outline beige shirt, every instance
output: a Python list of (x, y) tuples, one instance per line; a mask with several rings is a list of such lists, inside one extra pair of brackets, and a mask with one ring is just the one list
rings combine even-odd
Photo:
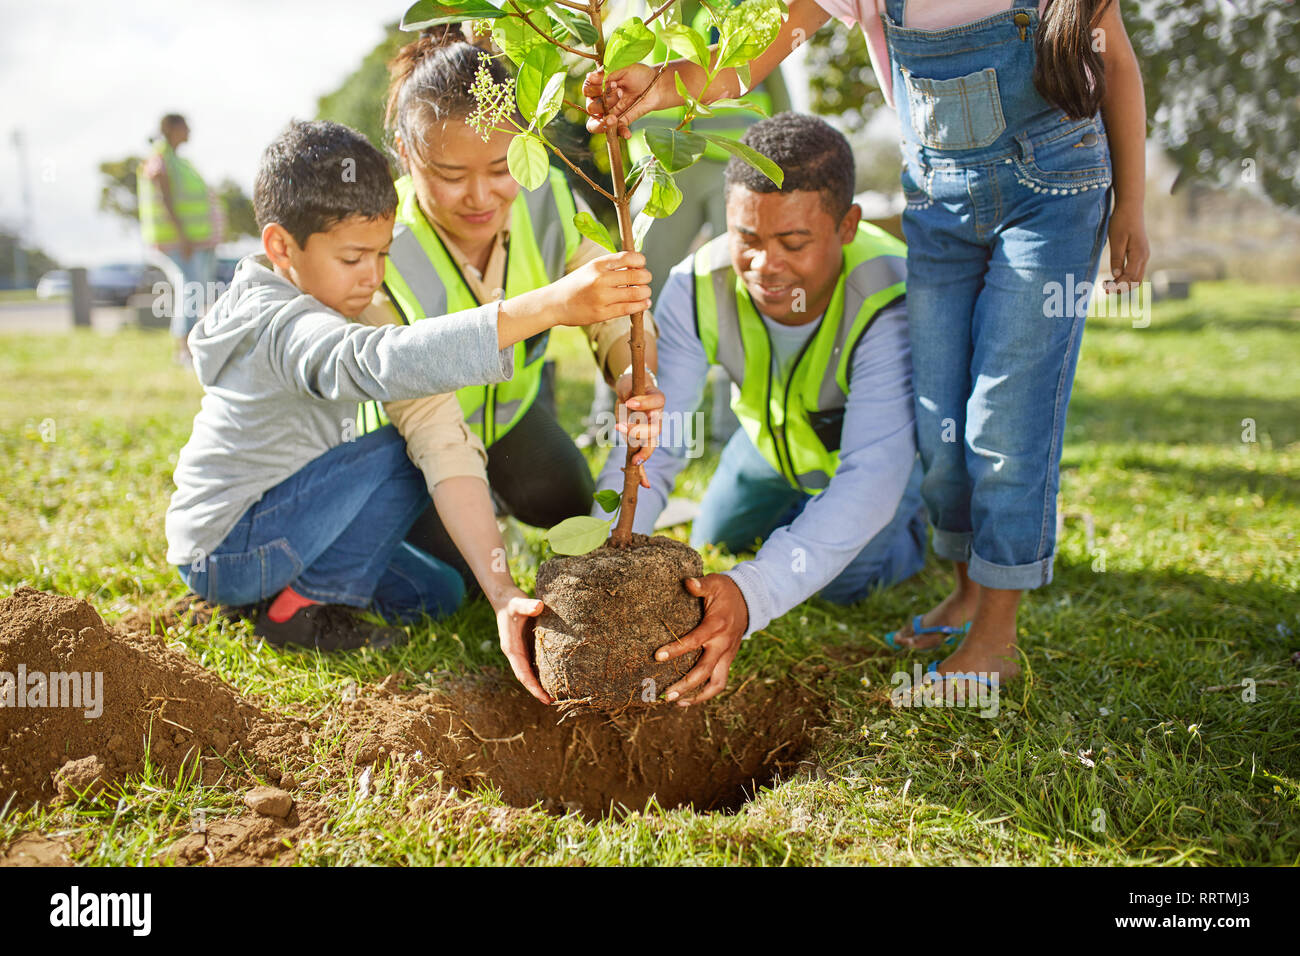
[[(385, 412), (406, 441), (409, 458), (423, 473), (431, 495), (438, 482), (453, 476), (472, 475), (486, 479), (486, 452), (480, 438), (467, 426), (454, 392), (409, 400), (384, 403)], [(511, 222), (510, 213), (495, 240), (485, 271), (480, 273), (448, 233), (437, 224), (430, 222), (463, 274), (471, 291), (480, 302), (486, 303), (503, 296), (507, 247)], [(609, 380), (606, 362), (611, 346), (628, 335), (631, 317), (625, 316), (581, 328), (589, 341), (597, 365)], [(370, 325), (398, 324), (402, 321), (395, 305), (381, 288), (358, 320)], [(566, 264), (566, 274), (609, 252), (595, 241), (585, 237)], [(658, 333), (650, 312), (645, 313), (645, 334), (649, 339)], [(574, 195), (577, 211), (592, 211), (581, 197)]]

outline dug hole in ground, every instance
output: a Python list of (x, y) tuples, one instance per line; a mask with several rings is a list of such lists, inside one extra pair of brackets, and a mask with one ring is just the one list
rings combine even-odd
[[(244, 794), (243, 811), (181, 836), (163, 852), (167, 862), (234, 864), (291, 863), (298, 841), (329, 829), (331, 806), (320, 795), (335, 784), (396, 766), (399, 778), (433, 794), (493, 787), (514, 807), (577, 813), (590, 820), (648, 806), (727, 812), (738, 809), (761, 788), (793, 774), (825, 724), (826, 702), (796, 681), (748, 680), (705, 705), (688, 708), (642, 701), (642, 671), (606, 651), (584, 656), (562, 614), (553, 614), (537, 639), (551, 641), (552, 674), (618, 677), (617, 687), (567, 708), (541, 705), (506, 674), (459, 675), (440, 680), (431, 689), (410, 687), (415, 678), (399, 673), (302, 716), (274, 712), (273, 705), (246, 697), (164, 639), (169, 628), (203, 622), (212, 609), (185, 601), (162, 613), (136, 612), (109, 627), (86, 601), (21, 587), (0, 603), (0, 675), (103, 674), (98, 716), (74, 706), (0, 706), (0, 805), (15, 810), (88, 798), (149, 767), (169, 781), (180, 775)], [(699, 573), (699, 555), (675, 542), (661, 554), (660, 571), (641, 575), (644, 585), (616, 587), (625, 623), (644, 620), (649, 606), (656, 627), (684, 634), (699, 616), (698, 601), (681, 588), (680, 577)], [(26, 832), (0, 851), (0, 863), (61, 863), (76, 849), (49, 835)], [(560, 564), (551, 574), (559, 608), (602, 606), (585, 601)], [(651, 653), (667, 639), (650, 632), (635, 653), (650, 672), (671, 683)], [(618, 569), (601, 557), (590, 587)], [(686, 548), (695, 563), (683, 575), (679, 548)], [(682, 600), (668, 587), (674, 574)]]

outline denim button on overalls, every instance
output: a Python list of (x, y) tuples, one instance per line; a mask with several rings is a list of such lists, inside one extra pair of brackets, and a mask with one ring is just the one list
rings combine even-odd
[(904, 28), (905, 0), (887, 0), (884, 21), (902, 136), (903, 229), (908, 245), (908, 307), (914, 374), (918, 445), (925, 470), (922, 492), (934, 530), (933, 545), (940, 557), (968, 563), (971, 578), (988, 587), (1019, 590), (1045, 585), (1052, 577), (1062, 435), (1091, 286), (1105, 239), (1112, 176), (1107, 137), (1101, 117), (1073, 118), (1041, 97), (1033, 82), (1040, 17), (1035, 0), (1016, 0), (1009, 10), (937, 32)]

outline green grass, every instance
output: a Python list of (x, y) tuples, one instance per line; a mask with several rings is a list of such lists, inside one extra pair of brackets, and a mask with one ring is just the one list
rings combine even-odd
[[(1094, 517), (1095, 541), (1073, 517), (1060, 543), (1055, 583), (1027, 598), (1020, 621), (1027, 677), (1007, 689), (992, 720), (961, 709), (890, 709), (890, 674), (926, 659), (885, 655), (880, 636), (946, 593), (948, 574), (935, 560), (915, 579), (847, 610), (811, 600), (744, 645), (733, 668), (733, 685), (748, 674), (783, 680), (818, 662), (828, 665), (830, 731), (814, 754), (826, 778), (800, 777), (762, 792), (736, 815), (654, 810), (593, 824), (534, 811), (506, 813), (490, 791), (432, 800), (381, 774), (372, 796), (362, 800), (352, 778), (299, 779), (335, 816), (328, 831), (300, 847), (300, 863), (854, 863), (1295, 864), (1300, 861), (1300, 674), (1288, 659), (1300, 646), (1296, 533), (1300, 523), (1300, 383), (1295, 374), (1300, 290), (1226, 283), (1197, 285), (1190, 301), (1158, 304), (1149, 329), (1118, 319), (1091, 319), (1079, 367), (1062, 468), (1063, 510)], [(184, 592), (164, 557), (163, 519), (175, 457), (197, 408), (199, 387), (169, 363), (166, 336), (126, 331), (118, 335), (6, 336), (0, 358), (0, 594), (22, 583), (90, 598), (110, 620), (138, 604), (156, 606)], [(425, 629), (403, 650), (327, 658), (278, 652), (249, 641), (243, 624), (179, 628), (172, 638), (203, 664), (270, 707), (309, 715), (334, 705), (348, 681), (376, 681), (393, 670), (467, 672), (501, 665), (491, 614), (480, 603)], [(149, 772), (92, 801), (4, 816), (0, 842), (33, 829), (76, 836), (74, 858), (93, 864), (146, 862), (188, 832), (191, 816), (202, 807), (209, 821), (241, 810), (239, 795), (190, 780), (168, 783)], [(556, 334), (561, 415), (574, 432), (589, 399), (590, 363), (576, 334)], [(713, 454), (690, 464), (678, 492), (699, 495), (716, 461)], [(710, 552), (705, 564), (719, 570), (735, 559)], [(1235, 685), (1256, 681), (1253, 702)]]

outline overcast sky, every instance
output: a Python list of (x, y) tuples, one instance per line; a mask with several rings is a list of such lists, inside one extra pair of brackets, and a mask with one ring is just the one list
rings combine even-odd
[[(335, 89), (383, 37), (383, 24), (398, 20), (412, 0), (115, 0), (0, 0), (0, 226), (23, 225), (22, 179), (12, 133), (22, 130), (32, 199), (32, 221), (25, 238), (68, 265), (139, 260), (141, 248), (138, 226), (98, 211), (101, 161), (144, 153), (163, 113), (178, 112), (187, 116), (192, 138), (182, 149), (210, 185), (232, 177), (250, 194), (260, 152), (290, 118), (313, 119), (318, 97)], [(795, 109), (808, 109), (806, 81), (790, 82)]]
[(185, 113), (191, 128), (191, 140), (182, 150), (211, 185), (229, 175), (250, 191), (260, 152), (289, 118), (313, 118), (317, 97), (334, 89), (383, 37), (383, 24), (398, 19), (411, 0), (370, 0), (360, 3), (337, 0), (151, 0), (0, 2), (0, 223), (14, 227), (22, 221), (21, 185), (12, 131), (20, 128), (25, 139), (34, 221), (27, 238), (68, 264), (139, 258), (139, 228), (98, 212), (99, 162), (143, 151), (164, 112)]

